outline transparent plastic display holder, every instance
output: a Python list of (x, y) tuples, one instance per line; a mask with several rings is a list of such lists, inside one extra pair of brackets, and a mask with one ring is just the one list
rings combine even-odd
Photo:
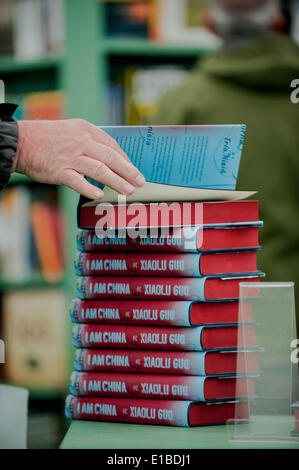
[[(235, 444), (267, 447), (267, 443), (278, 447), (285, 444), (299, 449), (299, 438), (292, 433), (295, 423), (295, 419), (291, 406), (294, 402), (299, 400), (299, 388), (298, 365), (292, 346), (297, 344), (296, 322), (294, 294), (294, 282), (276, 283), (261, 282), (257, 283), (244, 282), (240, 284), (238, 347), (240, 352), (237, 356), (237, 373), (239, 377), (243, 377), (243, 384), (237, 379), (236, 396), (240, 396), (241, 385), (244, 393), (244, 374), (246, 374), (247, 390), (251, 389), (251, 397), (236, 404), (235, 409), (235, 418), (228, 421), (226, 426), (229, 443)], [(244, 322), (250, 320), (250, 313), (252, 313), (252, 321), (256, 331), (256, 342), (257, 348), (247, 346), (249, 342), (249, 330)], [(258, 359), (258, 371), (252, 371), (252, 353), (255, 348)], [(248, 417), (244, 411), (244, 401), (248, 404)], [(244, 344), (247, 348), (244, 360)], [(252, 382), (255, 386), (252, 392)]]
[(0, 449), (25, 449), (27, 446), (27, 430), (28, 408), (28, 398), (29, 392), (24, 388), (1, 384), (0, 385)]
[(3, 80), (0, 79), (0, 104), (3, 103), (4, 103), (5, 99), (5, 88)]

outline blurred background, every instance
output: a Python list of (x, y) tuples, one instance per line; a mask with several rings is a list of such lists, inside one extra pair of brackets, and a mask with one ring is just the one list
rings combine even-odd
[[(4, 81), (6, 93), (5, 100), (20, 105), (15, 114), (16, 119), (58, 119), (80, 117), (98, 125), (131, 125), (151, 123), (156, 113), (161, 96), (167, 91), (182, 84), (195, 63), (222, 46), (222, 40), (207, 28), (207, 12), (213, 2), (207, 0), (48, 0), (0, 0), (0, 78)], [(63, 415), (63, 401), (67, 391), (72, 359), (70, 323), (67, 312), (69, 300), (75, 295), (75, 280), (73, 269), (75, 248), (77, 194), (67, 188), (39, 184), (22, 175), (14, 174), (8, 186), (0, 195), (0, 337), (5, 343), (5, 364), (0, 364), (0, 381), (26, 387), (30, 390), (29, 438), (28, 445), (32, 448), (49, 448), (58, 446), (66, 430), (66, 422)], [(284, 0), (279, 5), (284, 15), (283, 32), (299, 43), (299, 1)]]

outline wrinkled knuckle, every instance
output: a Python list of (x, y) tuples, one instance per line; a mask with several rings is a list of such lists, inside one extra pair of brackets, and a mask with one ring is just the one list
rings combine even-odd
[(80, 141), (81, 147), (82, 148), (88, 151), (89, 147), (90, 149), (89, 143), (90, 145), (90, 137), (88, 133), (84, 132), (83, 131), (80, 137)]
[(108, 170), (106, 166), (103, 162), (98, 162), (96, 167), (95, 168), (93, 178), (96, 179), (97, 179), (106, 175)]
[(76, 118), (72, 119), (72, 120), (76, 126), (80, 129), (85, 128), (86, 126), (86, 121), (84, 119), (80, 118)]
[(115, 161), (115, 155), (113, 150), (108, 148), (106, 152), (105, 150), (105, 161), (108, 166), (111, 166)]

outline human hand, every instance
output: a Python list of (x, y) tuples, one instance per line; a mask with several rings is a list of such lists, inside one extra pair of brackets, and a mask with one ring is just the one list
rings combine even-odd
[(78, 119), (56, 121), (36, 120), (31, 121), (23, 120), (18, 121), (19, 135), (18, 146), (12, 171), (25, 174), (35, 180), (44, 183), (65, 185), (91, 199), (101, 199), (104, 195), (103, 191), (87, 181), (82, 174), (102, 183), (122, 194), (128, 195), (133, 193), (135, 188), (143, 185), (145, 180), (141, 173), (130, 161), (128, 157), (113, 138), (104, 131), (84, 120)]

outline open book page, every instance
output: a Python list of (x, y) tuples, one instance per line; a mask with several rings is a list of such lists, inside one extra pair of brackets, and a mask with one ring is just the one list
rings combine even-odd
[(144, 176), (147, 181), (156, 183), (198, 188), (235, 190), (246, 128), (246, 126), (241, 124), (235, 125), (202, 125), (180, 126), (124, 126), (102, 127), (102, 129), (115, 139), (131, 160)]
[(105, 202), (113, 204), (120, 203), (145, 202), (170, 202), (174, 201), (179, 202), (189, 202), (194, 201), (198, 202), (211, 201), (231, 201), (245, 199), (255, 194), (255, 191), (242, 191), (222, 190), (212, 189), (192, 188), (153, 183), (147, 183), (141, 188), (137, 188), (133, 194), (127, 197), (121, 196), (115, 191), (107, 187), (104, 188), (104, 198), (98, 201), (91, 201), (83, 205), (94, 205)]

